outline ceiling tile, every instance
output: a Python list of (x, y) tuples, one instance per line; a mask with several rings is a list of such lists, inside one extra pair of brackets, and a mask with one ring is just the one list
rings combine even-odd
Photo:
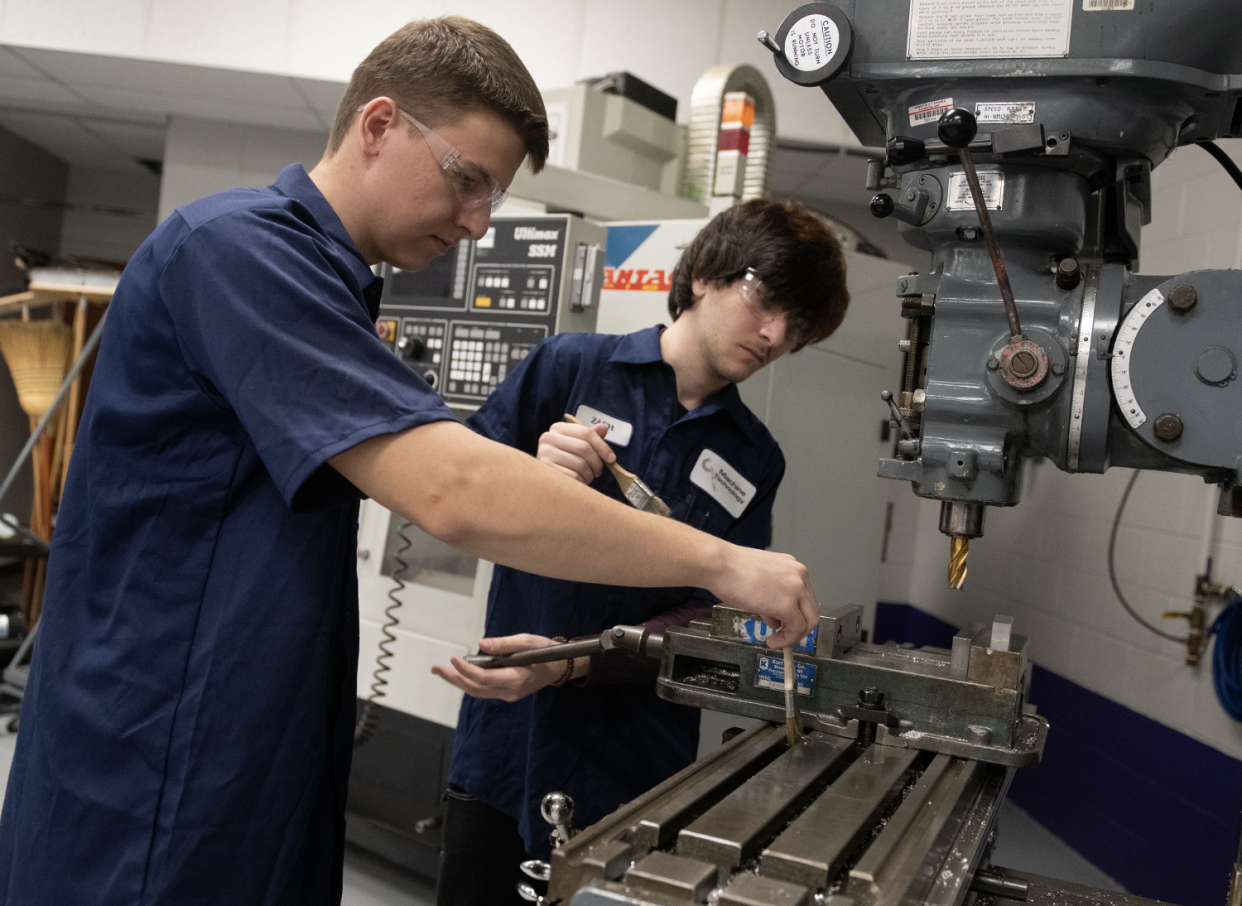
[(83, 99), (55, 82), (49, 80), (0, 77), (0, 105), (21, 106), (30, 106), (55, 105), (59, 107), (77, 107), (83, 105)]

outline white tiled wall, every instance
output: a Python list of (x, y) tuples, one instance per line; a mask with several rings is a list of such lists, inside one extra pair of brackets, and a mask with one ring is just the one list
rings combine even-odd
[[(946, 589), (948, 539), (937, 531), (939, 504), (915, 498), (904, 483), (892, 482), (895, 518), (878, 599), (913, 604), (959, 625), (1000, 613), (1014, 616), (1016, 631), (1030, 636), (1034, 662), (1235, 757), (1242, 757), (1242, 727), (1226, 715), (1214, 696), (1209, 655), (1197, 670), (1184, 666), (1184, 648), (1148, 632), (1126, 615), (1110, 588), (1106, 563), (1109, 531), (1130, 471), (1114, 469), (1102, 475), (1068, 475), (1045, 463), (1029, 463), (1021, 504), (1012, 509), (988, 509), (984, 537), (972, 543), (966, 587), (959, 593)], [(1242, 585), (1242, 521), (1213, 515), (1217, 491), (1197, 478), (1146, 471), (1138, 478), (1119, 530), (1117, 566), (1123, 591), (1140, 615), (1176, 635), (1185, 635), (1185, 621), (1160, 619), (1161, 611), (1188, 609), (1193, 580), (1210, 551), (1217, 580)], [(1206, 153), (1192, 147), (1183, 149), (1154, 171), (1153, 223), (1142, 234), (1142, 272), (1172, 274), (1200, 268), (1242, 267), (1242, 192)], [(1242, 162), (1242, 142), (1224, 141), (1224, 147)]]
[(679, 99), (679, 120), (687, 121), (692, 87), (704, 70), (717, 64), (748, 63), (759, 68), (774, 89), (781, 136), (856, 144), (849, 130), (817, 89), (796, 87), (775, 73), (770, 54), (756, 42), (758, 29), (773, 31), (797, 4), (787, 0), (630, 0), (621, 6), (610, 0), (527, 0), (362, 0), (346, 5), (328, 0), (220, 0), (208, 4), (169, 0), (114, 0), (105, 4), (84, 0), (5, 0), (0, 3), (0, 37), (7, 44), (345, 81), (354, 67), (377, 42), (410, 19), (457, 12), (495, 28), (514, 46), (542, 88), (566, 87), (581, 78), (624, 68)]
[(300, 162), (309, 170), (318, 162), (326, 146), (327, 132), (307, 132), (179, 117), (173, 117), (168, 126), (159, 199), (159, 221), (163, 220), (179, 206), (223, 189), (238, 186), (262, 187), (272, 183), (286, 164)]

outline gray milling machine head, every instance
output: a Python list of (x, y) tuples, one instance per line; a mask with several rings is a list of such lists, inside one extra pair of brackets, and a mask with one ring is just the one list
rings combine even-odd
[[(897, 293), (907, 323), (905, 384), (891, 403), (902, 434), (895, 457), (880, 463), (879, 475), (909, 481), (917, 495), (942, 501), (941, 530), (959, 539), (981, 536), (983, 507), (1018, 504), (1023, 462), (1043, 456), (1067, 472), (1099, 472), (1118, 466), (1195, 474), (1222, 487), (1220, 513), (1242, 516), (1242, 383), (1235, 380), (1242, 347), (1242, 271), (1206, 269), (1169, 277), (1137, 275), (1141, 228), (1151, 221), (1151, 171), (1182, 145), (1242, 135), (1242, 5), (1233, 0), (1179, 0), (1178, 4), (1089, 0), (1039, 5), (1038, 39), (1013, 39), (1001, 13), (979, 21), (954, 20), (939, 0), (845, 0), (803, 5), (791, 13), (773, 37), (760, 33), (782, 75), (801, 85), (821, 88), (863, 143), (886, 149), (868, 168), (874, 215), (898, 217), (904, 239), (931, 254), (928, 271), (898, 280)], [(966, 178), (972, 158), (1015, 305), (1007, 323), (1000, 278)]]

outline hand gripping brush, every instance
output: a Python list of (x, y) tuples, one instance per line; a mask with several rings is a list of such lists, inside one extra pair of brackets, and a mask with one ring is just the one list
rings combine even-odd
[[(667, 517), (671, 516), (671, 510), (638, 476), (615, 463), (606, 463), (607, 467), (614, 476), (626, 499), (637, 509)], [(569, 414), (564, 414), (565, 422), (583, 426), (581, 421)]]

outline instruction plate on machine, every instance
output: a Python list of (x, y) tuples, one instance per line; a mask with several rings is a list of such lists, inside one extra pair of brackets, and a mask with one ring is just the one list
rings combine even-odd
[[(758, 687), (780, 691), (784, 691), (784, 656), (759, 656), (758, 661), (758, 671), (755, 682)], [(799, 695), (810, 696), (812, 693), (817, 670), (815, 666), (795, 661), (796, 690)]]
[[(1004, 196), (1004, 174), (999, 171), (991, 171), (979, 170), (977, 174), (985, 206), (989, 210), (1002, 211)], [(950, 174), (947, 209), (952, 211), (974, 210), (974, 204), (968, 182), (964, 170)]]
[(1074, 0), (911, 0), (907, 36), (907, 58), (911, 60), (1051, 58), (1068, 56)]

